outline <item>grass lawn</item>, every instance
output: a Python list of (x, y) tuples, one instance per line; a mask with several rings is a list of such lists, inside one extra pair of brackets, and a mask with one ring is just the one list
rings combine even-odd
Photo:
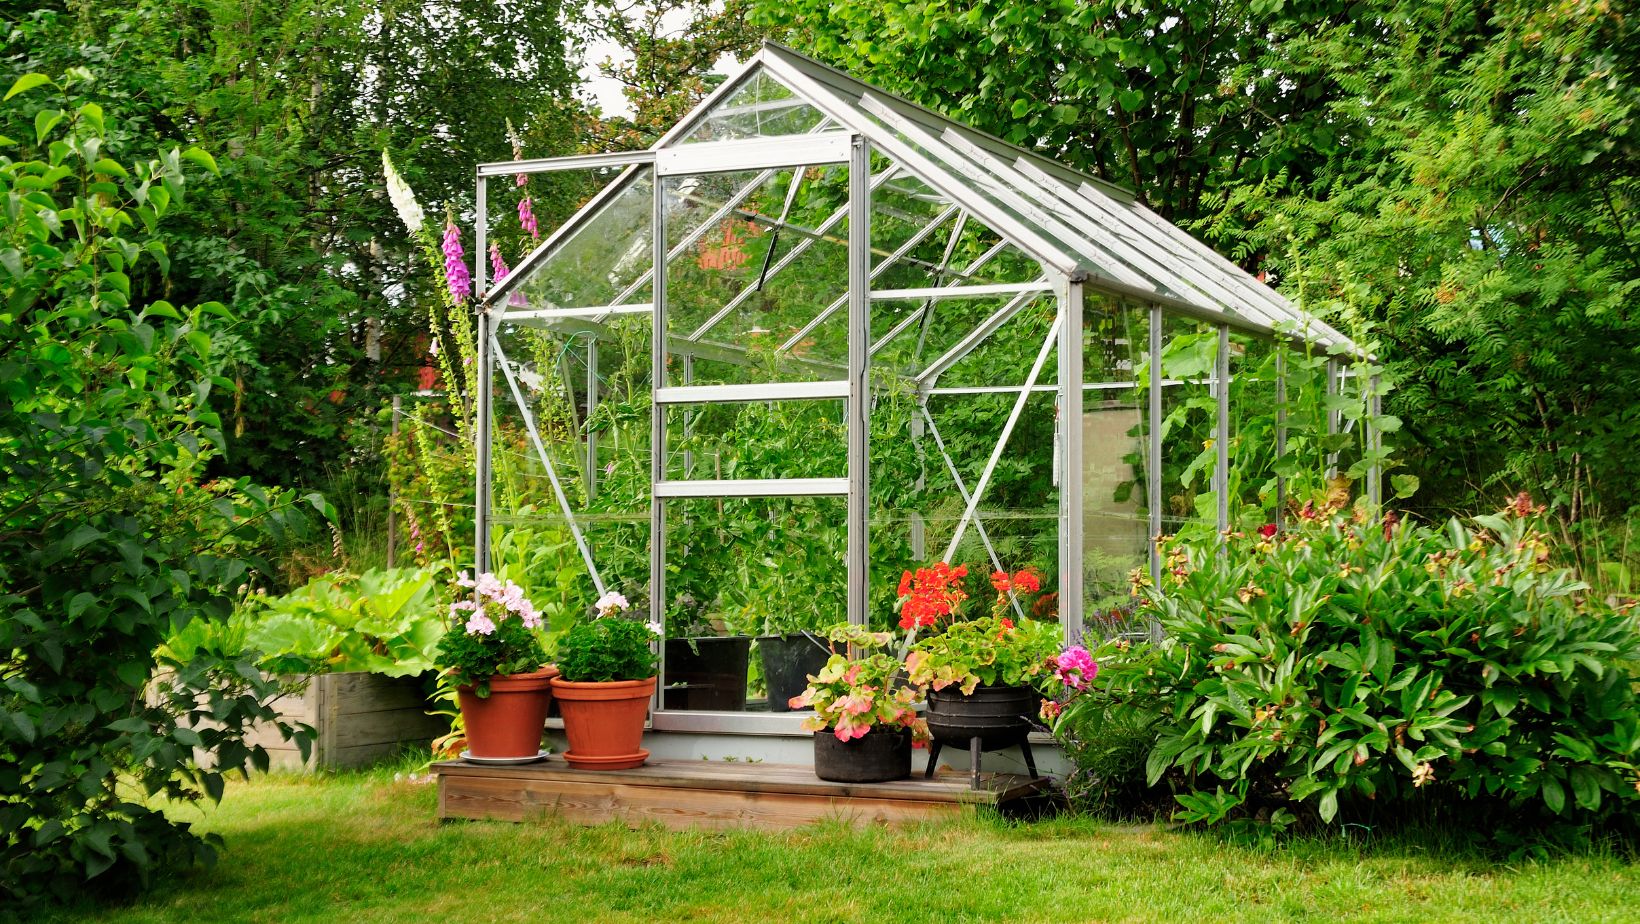
[(1302, 840), (1272, 849), (1237, 847), (1211, 836), (1069, 818), (1016, 826), (989, 819), (896, 831), (821, 826), (790, 833), (696, 833), (480, 822), (437, 824), (432, 786), (393, 781), (390, 771), (321, 778), (276, 776), (230, 787), (222, 805), (201, 815), (203, 827), (223, 833), (229, 845), (217, 869), (166, 879), (134, 906), (65, 910), (49, 920), (85, 922), (268, 921), (419, 921), (464, 922), (564, 920), (626, 922), (896, 922), (1261, 921), (1634, 921), (1640, 866), (1611, 856), (1585, 855), (1504, 867), (1470, 855), (1428, 850), (1398, 842), (1361, 846), (1338, 840)]

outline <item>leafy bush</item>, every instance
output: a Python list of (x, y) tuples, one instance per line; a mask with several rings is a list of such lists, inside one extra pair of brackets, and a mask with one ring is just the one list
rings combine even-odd
[(1168, 790), (1150, 785), (1146, 777), (1146, 760), (1157, 741), (1161, 719), (1160, 713), (1140, 708), (1106, 709), (1106, 702), (1097, 695), (1077, 698), (1053, 724), (1054, 735), (1073, 767), (1063, 781), (1066, 797), (1076, 810), (1114, 818), (1140, 818), (1168, 813), (1173, 801)]
[(1105, 646), (1103, 707), (1115, 712), (1155, 709), (1162, 718), (1157, 742), (1147, 755), (1147, 779), (1174, 785), (1184, 820), (1210, 822), (1253, 814), (1285, 823), (1311, 811), (1325, 823), (1348, 819), (1370, 799), (1383, 807), (1422, 797), (1507, 807), (1507, 818), (1540, 814), (1584, 824), (1640, 805), (1640, 701), (1633, 678), (1640, 661), (1640, 633), (1630, 612), (1595, 600), (1570, 571), (1553, 566), (1538, 510), (1523, 496), (1502, 513), (1436, 528), (1308, 507), (1288, 532), (1233, 533), (1219, 541), (1164, 541), (1164, 586), (1150, 589), (1145, 608), (1161, 623), (1167, 638), (1155, 646)]
[[(73, 95), (90, 76), (78, 70), (55, 82), (31, 73), (13, 84), (2, 114), (9, 134), (0, 173), (8, 204), (0, 239), (0, 485), (0, 768), (0, 890), (9, 908), (44, 894), (122, 888), (145, 880), (156, 865), (211, 860), (217, 843), (148, 804), (220, 799), (227, 773), (269, 763), (265, 749), (242, 742), (250, 724), (275, 718), (269, 703), (284, 690), (261, 676), (252, 658), (205, 646), (184, 660), (154, 654), (169, 634), (194, 622), (223, 620), (253, 569), (271, 573), (264, 554), (302, 529), (298, 498), (239, 480), (211, 480), (206, 473), (224, 441), (211, 402), (230, 314), (220, 304), (181, 309), (157, 298), (169, 257), (154, 228), (186, 191), (185, 161), (215, 170), (204, 151), (169, 149), (150, 160), (124, 164), (109, 156), (108, 138), (117, 136), (99, 106)], [(195, 761), (196, 748), (211, 753), (208, 767)]]
[(657, 660), (651, 645), (658, 637), (645, 623), (613, 616), (575, 625), (561, 640), (557, 660), (562, 679), (574, 682), (603, 682), (641, 680), (655, 675)]

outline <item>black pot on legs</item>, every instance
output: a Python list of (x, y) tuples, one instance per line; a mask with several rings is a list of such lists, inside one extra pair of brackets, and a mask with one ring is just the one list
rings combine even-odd
[(910, 730), (900, 727), (875, 726), (862, 737), (844, 743), (828, 730), (814, 732), (814, 765), (816, 775), (823, 780), (847, 783), (877, 783), (905, 779), (911, 776), (912, 736)]
[(980, 685), (967, 695), (955, 687), (928, 693), (925, 717), (932, 740), (926, 776), (932, 777), (940, 750), (947, 746), (970, 751), (972, 785), (978, 789), (980, 753), (1019, 746), (1032, 778), (1037, 776), (1028, 740), (1037, 710), (1038, 694), (1029, 686), (996, 686)]
[(796, 634), (758, 637), (757, 643), (768, 691), (768, 706), (771, 712), (790, 712), (789, 699), (799, 695), (807, 688), (809, 676), (820, 672), (832, 655), (825, 640), (811, 633), (804, 632)]

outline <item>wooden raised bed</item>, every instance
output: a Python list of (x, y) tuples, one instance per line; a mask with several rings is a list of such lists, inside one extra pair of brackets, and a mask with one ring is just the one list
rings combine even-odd
[[(283, 720), (311, 725), (316, 731), (308, 768), (337, 769), (357, 767), (393, 755), (407, 747), (424, 746), (449, 729), (445, 718), (425, 714), (429, 707), (420, 677), (395, 678), (364, 672), (345, 672), (313, 676), (301, 697), (286, 697), (275, 703)], [(269, 752), (272, 766), (287, 769), (303, 769), (299, 749), (270, 726), (258, 726), (245, 738), (248, 746), (260, 744)]]
[(984, 774), (984, 789), (970, 790), (968, 773), (943, 772), (932, 779), (917, 778), (882, 784), (842, 784), (819, 780), (808, 766), (712, 761), (652, 761), (641, 768), (619, 771), (588, 771), (572, 769), (556, 756), (540, 763), (517, 766), (485, 766), (462, 760), (432, 765), (438, 780), (438, 818), (534, 821), (551, 815), (588, 825), (618, 821), (634, 826), (652, 822), (671, 828), (792, 828), (824, 819), (840, 819), (855, 825), (902, 824), (950, 818), (973, 812), (979, 805), (996, 806), (1037, 793), (1047, 781), (1006, 774)]

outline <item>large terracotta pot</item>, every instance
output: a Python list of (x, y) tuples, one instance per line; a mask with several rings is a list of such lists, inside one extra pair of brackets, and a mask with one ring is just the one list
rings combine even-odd
[(545, 721), (552, 697), (551, 683), (560, 671), (554, 666), (548, 666), (534, 672), (491, 677), (489, 697), (479, 697), (472, 686), (459, 686), (458, 695), (470, 755), (477, 758), (497, 759), (532, 758), (539, 754)]
[(575, 682), (553, 679), (552, 687), (562, 715), (570, 749), (563, 756), (572, 767), (593, 770), (628, 769), (643, 765), (650, 753), (640, 746), (644, 723), (656, 685), (656, 677), (642, 680), (605, 682)]

